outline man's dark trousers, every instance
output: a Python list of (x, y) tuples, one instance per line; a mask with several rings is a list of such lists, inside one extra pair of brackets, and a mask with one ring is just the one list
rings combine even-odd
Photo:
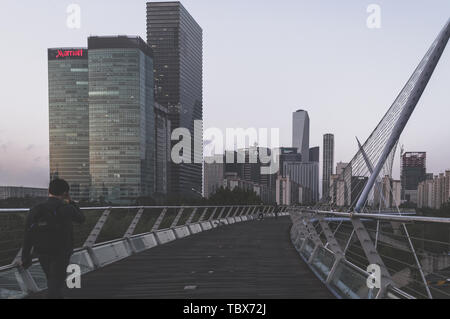
[(40, 263), (46, 275), (48, 288), (47, 293), (47, 298), (52, 299), (62, 299), (63, 297), (62, 290), (66, 284), (67, 272), (67, 268), (69, 264), (70, 260), (70, 254), (61, 254), (56, 256), (44, 255), (40, 255), (39, 258)]

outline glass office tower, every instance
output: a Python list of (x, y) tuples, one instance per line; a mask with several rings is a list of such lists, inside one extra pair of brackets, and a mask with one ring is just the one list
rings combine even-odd
[(302, 156), (302, 162), (309, 162), (309, 143), (310, 123), (310, 119), (307, 111), (301, 110), (297, 110), (293, 115), (293, 138), (292, 140), (293, 144), (292, 146), (298, 149), (298, 150)]
[(89, 120), (90, 142), (90, 169), (92, 181), (92, 196), (94, 200), (102, 199), (115, 203), (130, 203), (143, 196), (150, 196), (154, 193), (155, 173), (155, 130), (153, 62), (152, 51), (142, 39), (138, 37), (116, 36), (118, 37), (92, 37), (88, 38), (89, 56)]
[[(202, 182), (203, 134), (202, 129), (197, 130), (194, 138), (194, 120), (203, 120), (202, 83), (202, 29), (180, 2), (149, 2), (147, 6), (147, 42), (154, 52), (155, 72), (156, 101), (162, 106), (168, 108), (172, 131), (179, 127), (189, 129), (192, 139), (192, 146), (191, 163), (184, 163), (177, 165), (172, 162), (170, 169), (169, 188), (170, 193), (187, 197), (195, 197), (202, 192)], [(195, 148), (195, 143), (201, 147)], [(194, 163), (195, 158), (200, 163)]]
[(71, 188), (71, 195), (76, 200), (87, 200), (89, 196), (90, 177), (89, 172), (89, 123), (88, 100), (88, 52), (86, 48), (53, 48), (48, 50), (48, 73), (49, 95), (49, 154), (51, 179), (58, 177), (67, 180)]
[(322, 193), (322, 197), (326, 200), (329, 196), (329, 192), (331, 177), (333, 173), (334, 161), (334, 134), (325, 134), (323, 137), (323, 170)]

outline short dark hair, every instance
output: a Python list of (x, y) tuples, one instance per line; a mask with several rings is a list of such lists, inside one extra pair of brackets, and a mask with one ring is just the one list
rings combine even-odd
[(61, 196), (66, 193), (69, 192), (70, 188), (69, 184), (64, 180), (62, 179), (55, 179), (51, 181), (49, 185), (49, 193), (52, 195), (57, 196)]

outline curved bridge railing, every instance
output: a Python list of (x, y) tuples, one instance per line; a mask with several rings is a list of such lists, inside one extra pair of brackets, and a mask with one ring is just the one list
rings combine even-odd
[[(82, 225), (74, 227), (74, 233), (76, 249), (71, 259), (71, 263), (79, 266), (82, 274), (98, 269), (138, 253), (166, 243), (218, 227), (240, 222), (250, 221), (257, 218), (262, 213), (267, 217), (275, 217), (275, 206), (196, 206), (162, 207), (108, 207), (82, 208), (86, 216), (86, 222)], [(23, 269), (18, 262), (21, 256), (20, 248), (22, 244), (25, 220), (28, 209), (0, 209), (0, 299), (9, 298), (22, 298), (26, 296), (46, 289), (45, 275), (37, 260), (33, 260), (33, 265), (27, 270)], [(287, 215), (287, 207), (277, 207), (280, 216)]]
[(299, 208), (290, 208), (289, 211), (293, 224), (291, 231), (291, 239), (301, 257), (305, 261), (320, 280), (339, 298), (365, 299), (396, 298), (418, 299), (427, 298), (445, 299), (450, 298), (450, 218), (423, 217), (389, 213), (373, 214), (362, 214), (315, 210)]

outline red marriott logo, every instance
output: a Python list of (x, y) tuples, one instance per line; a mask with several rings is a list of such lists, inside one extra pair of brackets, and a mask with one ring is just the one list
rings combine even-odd
[(56, 56), (56, 58), (71, 57), (82, 57), (83, 55), (83, 50), (81, 49), (79, 50), (68, 50), (62, 51), (64, 50), (58, 50), (58, 52)]

